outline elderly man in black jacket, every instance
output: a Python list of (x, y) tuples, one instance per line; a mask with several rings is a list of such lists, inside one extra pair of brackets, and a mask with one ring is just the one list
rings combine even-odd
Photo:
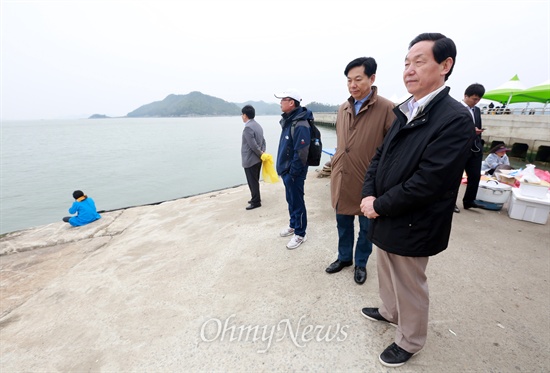
[(362, 195), (361, 210), (372, 222), (369, 238), (377, 247), (377, 262), (380, 296), (383, 304), (378, 308), (363, 308), (361, 312), (368, 319), (390, 323), (397, 326), (395, 342), (382, 352), (378, 359), (384, 365), (393, 367), (402, 365), (424, 346), (427, 335), (429, 300), (428, 286), (425, 272), (429, 257), (445, 250), (448, 244), (454, 208), (463, 170), (475, 135), (471, 116), (463, 105), (449, 96), (449, 88), (444, 85), (453, 69), (456, 55), (456, 47), (453, 41), (441, 34), (427, 33), (418, 36), (410, 43), (403, 75), (405, 86), (412, 97), (395, 108), (396, 119), (372, 161), (366, 175)]

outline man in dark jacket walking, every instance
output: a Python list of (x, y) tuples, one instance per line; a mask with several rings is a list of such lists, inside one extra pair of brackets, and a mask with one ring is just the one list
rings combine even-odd
[(289, 226), (283, 229), (279, 235), (283, 237), (293, 236), (286, 246), (289, 249), (295, 249), (307, 240), (306, 232), (307, 224), (307, 215), (304, 197), (304, 185), (308, 170), (307, 159), (311, 137), (310, 132), (310, 126), (308, 120), (313, 120), (313, 113), (306, 108), (300, 106), (301, 96), (296, 90), (288, 90), (274, 95), (281, 100), (282, 118), (280, 122), (282, 129), (279, 144), (276, 166), (277, 172), (283, 180), (290, 217)]
[(394, 109), (396, 119), (372, 161), (366, 175), (362, 193), (361, 211), (371, 220), (370, 239), (377, 247), (377, 263), (380, 297), (382, 301), (380, 308), (363, 308), (361, 312), (368, 319), (385, 322), (397, 325), (395, 341), (380, 354), (379, 359), (383, 365), (392, 367), (401, 366), (423, 347), (426, 341), (428, 325), (429, 295), (425, 271), (429, 257), (443, 251), (448, 245), (454, 208), (463, 170), (475, 136), (471, 115), (462, 104), (449, 96), (449, 88), (444, 85), (453, 69), (456, 55), (456, 46), (452, 40), (439, 33), (425, 33), (411, 41), (405, 63), (403, 77), (406, 88), (413, 96)]

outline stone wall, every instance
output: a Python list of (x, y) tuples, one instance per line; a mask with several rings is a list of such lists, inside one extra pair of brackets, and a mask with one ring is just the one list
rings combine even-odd
[(491, 142), (497, 140), (502, 141), (511, 146), (515, 143), (526, 143), (532, 151), (536, 151), (541, 146), (550, 146), (550, 115), (538, 115), (534, 116), (524, 115), (482, 115), (482, 120), (483, 126), (486, 130), (483, 135), (486, 142)]

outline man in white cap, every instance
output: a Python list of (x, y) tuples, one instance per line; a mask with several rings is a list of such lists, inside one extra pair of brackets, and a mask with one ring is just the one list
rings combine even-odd
[(307, 224), (307, 213), (304, 198), (304, 185), (308, 170), (307, 161), (311, 136), (309, 121), (314, 119), (312, 112), (306, 108), (300, 106), (301, 96), (296, 90), (291, 89), (275, 94), (275, 97), (280, 99), (281, 109), (283, 113), (280, 122), (282, 129), (279, 143), (276, 168), (284, 183), (290, 218), (289, 225), (281, 231), (280, 236), (284, 237), (292, 236), (286, 247), (294, 250), (307, 240), (306, 232)]

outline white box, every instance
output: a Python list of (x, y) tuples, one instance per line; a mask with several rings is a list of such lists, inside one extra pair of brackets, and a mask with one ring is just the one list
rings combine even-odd
[(544, 185), (537, 184), (524, 182), (520, 182), (520, 189), (522, 196), (528, 197), (532, 197), (541, 199), (545, 199), (548, 192), (548, 186)]
[(499, 182), (495, 180), (481, 180), (479, 184), (476, 200), (499, 204), (503, 204), (509, 200), (511, 194), (512, 187), (503, 183)]
[(550, 195), (547, 194), (545, 199), (541, 199), (523, 196), (518, 188), (513, 188), (508, 210), (508, 214), (510, 218), (532, 222), (540, 224), (546, 224), (550, 210)]

